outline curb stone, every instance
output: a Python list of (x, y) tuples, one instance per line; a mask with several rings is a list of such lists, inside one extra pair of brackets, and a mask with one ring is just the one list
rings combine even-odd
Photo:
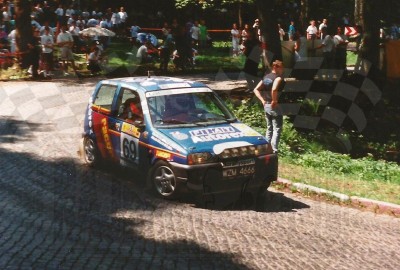
[(342, 202), (350, 202), (351, 205), (368, 210), (371, 210), (376, 213), (383, 214), (390, 214), (400, 218), (400, 205), (364, 198), (359, 197), (355, 196), (350, 196), (336, 192), (331, 191), (313, 186), (300, 183), (293, 183), (292, 181), (278, 177), (276, 183), (284, 185), (286, 187), (294, 187), (299, 190), (308, 190), (320, 195), (327, 195), (332, 196), (336, 198)]

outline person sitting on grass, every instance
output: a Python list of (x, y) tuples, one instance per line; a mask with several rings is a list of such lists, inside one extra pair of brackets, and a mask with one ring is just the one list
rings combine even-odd
[(147, 41), (141, 45), (138, 50), (136, 56), (140, 64), (148, 63), (152, 62), (152, 58), (149, 54), (148, 48), (150, 47), (150, 43), (151, 42)]
[(99, 73), (101, 70), (101, 68), (99, 64), (100, 54), (101, 54), (99, 49), (96, 45), (95, 47), (93, 47), (92, 51), (89, 55), (88, 60), (88, 65), (87, 67), (93, 75)]

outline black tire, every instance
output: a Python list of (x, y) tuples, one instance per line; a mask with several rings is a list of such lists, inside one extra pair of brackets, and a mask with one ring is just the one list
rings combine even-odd
[(149, 183), (156, 194), (161, 197), (165, 199), (174, 199), (178, 197), (179, 189), (178, 182), (174, 173), (169, 164), (165, 161), (160, 160), (156, 162), (149, 172), (148, 179)]
[(263, 211), (266, 207), (267, 204), (270, 199), (270, 194), (268, 190), (267, 190), (271, 183), (270, 183), (267, 185), (259, 188), (259, 189), (256, 195), (255, 204), (255, 209), (258, 211)]
[(94, 140), (90, 138), (86, 137), (83, 140), (82, 158), (83, 158), (84, 163), (88, 166), (93, 167), (97, 166), (100, 162), (100, 157), (98, 149)]

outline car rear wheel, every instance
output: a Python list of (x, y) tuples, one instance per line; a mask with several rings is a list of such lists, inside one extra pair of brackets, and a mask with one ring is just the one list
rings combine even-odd
[(83, 141), (83, 159), (85, 163), (86, 164), (91, 167), (95, 166), (100, 162), (100, 158), (96, 144), (94, 140), (90, 138), (86, 137), (85, 137)]
[(151, 183), (156, 193), (163, 198), (171, 199), (176, 198), (179, 189), (177, 180), (175, 175), (173, 171), (167, 162), (163, 161), (158, 161), (152, 168), (149, 175)]

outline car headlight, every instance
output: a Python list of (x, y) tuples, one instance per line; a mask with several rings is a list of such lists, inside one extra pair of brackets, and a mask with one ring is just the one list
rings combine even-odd
[(193, 153), (188, 155), (188, 164), (191, 165), (202, 164), (210, 162), (213, 160), (212, 157), (212, 155), (208, 152), (202, 152), (200, 153)]
[(264, 155), (273, 153), (273, 152), (272, 148), (270, 144), (264, 144), (262, 145), (257, 145), (255, 151), (255, 155), (259, 156), (260, 155)]

